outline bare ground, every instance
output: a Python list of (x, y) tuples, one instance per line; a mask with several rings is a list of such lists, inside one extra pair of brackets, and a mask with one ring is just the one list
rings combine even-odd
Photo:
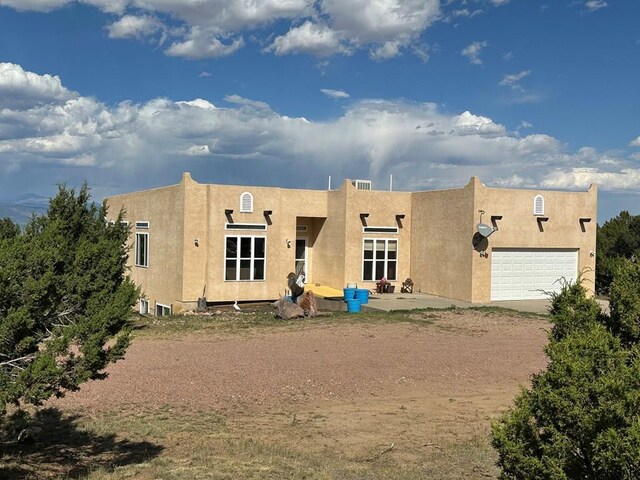
[(289, 331), (275, 330), (248, 335), (189, 335), (166, 339), (138, 338), (130, 347), (124, 360), (109, 367), (107, 380), (87, 383), (83, 389), (54, 404), (64, 407), (108, 408), (128, 405), (167, 406), (195, 409), (259, 409), (323, 403), (337, 404), (382, 396), (414, 396), (431, 399), (461, 397), (495, 397), (498, 404), (508, 404), (519, 385), (527, 383), (530, 375), (544, 367), (545, 360), (542, 349), (546, 341), (547, 320), (464, 311), (417, 314), (433, 316), (433, 324), (426, 327), (400, 323), (371, 325), (365, 324), (323, 325)]
[[(306, 478), (487, 478), (496, 477), (495, 456), (489, 445), (489, 421), (511, 404), (520, 386), (528, 384), (531, 374), (545, 367), (544, 347), (549, 323), (544, 319), (463, 310), (451, 312), (417, 312), (413, 317), (427, 320), (424, 325), (405, 323), (321, 323), (299, 328), (273, 328), (241, 334), (176, 335), (169, 338), (137, 337), (124, 360), (109, 367), (109, 379), (85, 384), (79, 392), (49, 403), (65, 412), (83, 412), (88, 417), (139, 415), (149, 419), (149, 427), (136, 438), (162, 443), (165, 457), (194, 459), (194, 437), (184, 432), (153, 434), (153, 420), (200, 414), (203, 429), (200, 433), (202, 456), (215, 456), (218, 475), (174, 474), (176, 460), (168, 461), (175, 478), (297, 478), (313, 463), (323, 474), (305, 473)], [(256, 466), (256, 447), (252, 442), (281, 448), (315, 460), (304, 460), (292, 476), (283, 475), (284, 467), (270, 466), (266, 474), (259, 473), (266, 466)], [(215, 453), (214, 436), (223, 429), (227, 432), (226, 445), (233, 443), (234, 455), (249, 458), (229, 465), (228, 454)], [(167, 472), (151, 469), (136, 471), (135, 478), (159, 478)], [(320, 458), (338, 458), (344, 465), (337, 466), (317, 465)], [(210, 413), (224, 417), (222, 428)], [(123, 476), (100, 476), (95, 478), (130, 478), (130, 472)], [(378, 463), (381, 470), (369, 470), (371, 463)], [(269, 453), (271, 459), (281, 454)]]

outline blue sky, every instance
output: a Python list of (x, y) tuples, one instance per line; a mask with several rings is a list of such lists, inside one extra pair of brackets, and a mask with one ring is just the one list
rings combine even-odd
[(475, 174), (488, 186), (581, 190), (598, 183), (601, 222), (625, 209), (640, 214), (640, 88), (640, 2), (623, 0), (85, 0), (0, 0), (0, 200), (30, 192), (51, 195), (60, 181), (74, 187), (86, 179), (96, 197), (176, 183), (186, 170), (199, 182), (326, 188), (329, 175), (336, 186), (345, 178), (373, 179), (374, 188), (387, 188), (391, 173), (395, 189), (411, 190), (461, 187)]

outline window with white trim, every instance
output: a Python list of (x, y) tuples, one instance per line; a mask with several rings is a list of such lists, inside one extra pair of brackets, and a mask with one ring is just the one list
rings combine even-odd
[(248, 192), (244, 192), (241, 196), (240, 201), (240, 212), (243, 213), (252, 213), (253, 211), (253, 198), (252, 194)]
[(266, 238), (255, 236), (226, 236), (225, 241), (225, 281), (260, 281), (265, 280), (266, 248)]
[(544, 215), (544, 197), (541, 195), (535, 195), (534, 200), (533, 210), (534, 215)]
[(156, 307), (155, 312), (156, 316), (167, 316), (171, 315), (172, 311), (171, 306), (162, 304), (156, 302)]
[(139, 313), (142, 314), (148, 314), (149, 312), (149, 304), (148, 300), (144, 299), (141, 298), (139, 302)]
[(397, 259), (398, 241), (395, 239), (363, 239), (363, 281), (376, 281), (385, 278), (390, 281), (397, 281)]
[(146, 232), (136, 232), (135, 262), (135, 265), (139, 267), (148, 267), (149, 263), (149, 234)]

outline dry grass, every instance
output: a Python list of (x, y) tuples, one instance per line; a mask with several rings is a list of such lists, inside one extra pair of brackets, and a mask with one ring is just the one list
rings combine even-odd
[[(168, 408), (155, 411), (122, 410), (60, 417), (52, 410), (38, 422), (43, 428), (42, 444), (11, 446), (3, 458), (3, 478), (25, 479), (62, 478), (84, 478), (92, 480), (138, 479), (142, 480), (267, 479), (407, 479), (447, 479), (495, 477), (494, 454), (490, 449), (486, 422), (476, 419), (477, 424), (467, 424), (468, 432), (462, 432), (458, 424), (426, 438), (417, 434), (424, 426), (395, 430), (388, 426), (426, 423), (424, 419), (398, 407), (396, 411), (385, 413), (384, 442), (371, 419), (360, 419), (359, 425), (331, 409), (327, 411), (315, 409), (311, 412), (230, 413), (177, 411)], [(351, 428), (348, 432), (343, 428), (344, 420)], [(43, 449), (44, 442), (52, 446)]]

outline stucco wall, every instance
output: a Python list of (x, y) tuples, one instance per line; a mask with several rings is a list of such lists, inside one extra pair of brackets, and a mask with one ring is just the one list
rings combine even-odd
[[(264, 187), (250, 187), (215, 185), (207, 185), (207, 201), (209, 206), (207, 254), (207, 301), (216, 301), (274, 299), (284, 294), (287, 287), (286, 278), (288, 273), (294, 270), (296, 229), (297, 217), (325, 217), (327, 213), (326, 192), (294, 190)], [(225, 236), (258, 236), (266, 238), (266, 269), (264, 281), (226, 281), (224, 278)], [(224, 230), (227, 220), (225, 209), (233, 210), (232, 219), (235, 224), (252, 223), (263, 224), (267, 222), (264, 211), (271, 211), (269, 218), (271, 222), (266, 231), (234, 230)], [(252, 193), (254, 205), (252, 213), (240, 213), (240, 198), (243, 192)], [(286, 240), (290, 241), (290, 248)]]
[(472, 276), (471, 239), (473, 235), (473, 202), (474, 178), (465, 188), (439, 191), (417, 192), (412, 193), (412, 238), (411, 277), (415, 285), (414, 290), (445, 297), (471, 301), (472, 293)]
[[(376, 281), (363, 281), (363, 239), (387, 239), (398, 240), (398, 259), (396, 280), (390, 282), (398, 287), (410, 273), (412, 219), (411, 208), (411, 193), (373, 190), (359, 190), (347, 180), (341, 187), (346, 193), (345, 226), (344, 241), (345, 245), (344, 260), (344, 275), (340, 287), (350, 282), (356, 282), (360, 288), (375, 288)], [(380, 233), (364, 233), (360, 213), (369, 213), (365, 223), (370, 227), (398, 227), (398, 234)], [(405, 215), (404, 219), (398, 222), (395, 215)]]
[[(477, 181), (474, 202), (474, 225), (480, 220), (478, 210), (484, 210), (483, 223), (491, 224), (491, 216), (501, 216), (502, 220), (496, 220), (497, 230), (488, 239), (489, 249), (487, 258), (482, 258), (475, 251), (472, 257), (474, 285), (472, 302), (485, 302), (490, 300), (491, 286), (491, 250), (495, 248), (516, 247), (541, 248), (578, 248), (578, 272), (581, 272), (585, 287), (593, 293), (595, 277), (595, 252), (597, 212), (597, 188), (592, 185), (587, 192), (569, 192), (538, 190), (504, 189), (488, 188)], [(544, 199), (544, 215), (536, 216), (533, 212), (533, 203), (536, 195), (542, 195)], [(582, 223), (584, 231), (581, 226), (580, 218), (592, 220)], [(547, 221), (538, 222), (538, 218), (548, 218)]]
[(314, 243), (313, 257), (313, 277), (315, 282), (339, 288), (344, 283), (344, 268), (345, 236), (345, 219), (346, 189), (342, 189), (325, 192), (327, 204), (327, 213), (325, 222), (316, 221), (316, 230), (317, 236)]
[[(132, 233), (131, 237), (128, 266), (131, 278), (147, 297), (150, 309), (155, 308), (156, 302), (167, 305), (177, 310), (181, 309), (183, 268), (184, 208), (183, 183), (177, 185), (107, 198), (109, 220), (115, 218), (122, 207), (126, 211), (125, 218), (130, 224)], [(135, 267), (135, 232), (149, 232), (149, 267)], [(149, 229), (135, 229), (135, 221), (149, 221)]]
[[(363, 281), (363, 238), (385, 238), (398, 240), (397, 288), (406, 277), (412, 277), (417, 291), (474, 302), (490, 301), (492, 249), (510, 247), (547, 248), (575, 248), (579, 250), (579, 267), (588, 288), (593, 288), (597, 193), (594, 186), (586, 193), (486, 188), (475, 176), (465, 188), (414, 193), (358, 190), (347, 179), (338, 190), (323, 191), (203, 184), (194, 181), (185, 173), (181, 184), (108, 198), (111, 220), (125, 207), (127, 221), (149, 221), (149, 268), (134, 267), (134, 227), (131, 240), (130, 275), (147, 295), (152, 309), (156, 302), (173, 306), (175, 312), (185, 308), (194, 308), (203, 291), (210, 302), (276, 299), (285, 293), (287, 274), (295, 269), (295, 238), (304, 236), (308, 241), (308, 281), (339, 288), (353, 281), (366, 288), (373, 288), (375, 281)], [(266, 238), (265, 281), (225, 281), (225, 236), (258, 236)], [(488, 240), (485, 256), (474, 250), (472, 240), (480, 217), (479, 210), (484, 210), (483, 223), (491, 224), (491, 217), (501, 217), (497, 222), (498, 229)], [(225, 230), (226, 210), (232, 210), (231, 219), (234, 224), (267, 224), (267, 230)], [(367, 213), (366, 224), (372, 227), (400, 227), (397, 234), (364, 233), (360, 213)], [(543, 232), (533, 212), (533, 199), (539, 193), (545, 198)], [(245, 191), (253, 195), (253, 212), (240, 213), (240, 198)], [(307, 226), (307, 231), (301, 234), (295, 230), (298, 224)], [(396, 215), (405, 215), (399, 223)], [(267, 221), (264, 211), (271, 211)]]

